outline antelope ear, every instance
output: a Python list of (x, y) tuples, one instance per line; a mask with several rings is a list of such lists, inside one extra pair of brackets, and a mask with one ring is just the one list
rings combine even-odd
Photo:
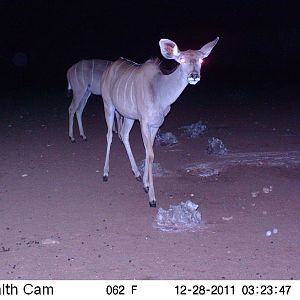
[(207, 57), (210, 53), (214, 47), (217, 43), (219, 39), (219, 37), (217, 37), (214, 41), (210, 42), (205, 45), (199, 50), (203, 56), (203, 58)]
[(168, 39), (161, 39), (159, 42), (161, 53), (166, 59), (175, 59), (180, 55), (180, 51), (177, 46), (176, 43)]

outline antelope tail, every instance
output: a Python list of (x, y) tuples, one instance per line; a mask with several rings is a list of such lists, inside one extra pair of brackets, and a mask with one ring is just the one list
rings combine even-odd
[(68, 80), (68, 85), (67, 96), (68, 98), (72, 97), (73, 93), (72, 92), (72, 88)]

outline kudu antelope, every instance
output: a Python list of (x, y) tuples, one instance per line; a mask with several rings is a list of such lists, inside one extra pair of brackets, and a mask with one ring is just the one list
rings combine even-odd
[(112, 130), (114, 119), (114, 114), (117, 110), (124, 118), (120, 134), (128, 155), (131, 165), (132, 170), (136, 178), (141, 181), (141, 175), (136, 164), (129, 142), (129, 133), (136, 119), (140, 122), (142, 137), (146, 153), (145, 164), (143, 179), (144, 190), (148, 193), (150, 207), (156, 207), (156, 199), (154, 190), (152, 169), (154, 157), (153, 144), (156, 134), (159, 128), (163, 123), (166, 116), (170, 111), (170, 107), (176, 100), (188, 84), (194, 85), (200, 81), (200, 72), (203, 59), (207, 57), (218, 42), (218, 36), (215, 40), (205, 45), (199, 50), (194, 50), (180, 51), (176, 44), (172, 41), (167, 39), (161, 39), (159, 42), (161, 53), (166, 59), (175, 59), (179, 64), (177, 69), (170, 74), (165, 75), (161, 72), (158, 60), (149, 60), (142, 64), (138, 64), (122, 58), (119, 59), (110, 65), (104, 72), (102, 78), (102, 95), (104, 103), (105, 116), (108, 128), (107, 135), (107, 146), (103, 177), (104, 182), (108, 180), (110, 147), (112, 142)]
[(68, 88), (68, 93), (73, 92), (73, 98), (70, 106), (69, 107), (69, 135), (71, 142), (76, 142), (73, 133), (73, 122), (75, 111), (76, 115), (80, 134), (83, 140), (87, 140), (84, 131), (82, 123), (82, 113), (91, 94), (101, 95), (101, 79), (102, 75), (105, 70), (111, 63), (110, 61), (97, 59), (91, 60), (82, 60), (75, 64), (70, 67), (67, 72)]

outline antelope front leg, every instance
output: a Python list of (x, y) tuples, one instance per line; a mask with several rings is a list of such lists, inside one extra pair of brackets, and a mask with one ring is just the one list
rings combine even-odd
[(122, 141), (121, 133), (124, 120), (124, 117), (120, 115), (117, 111), (115, 111), (115, 114), (116, 124), (118, 124), (114, 126), (116, 127), (117, 125), (116, 131), (118, 134), (120, 140)]
[(91, 92), (87, 90), (82, 98), (78, 107), (76, 111), (77, 120), (80, 133), (81, 138), (85, 141), (87, 141), (87, 139), (85, 135), (82, 123), (82, 113), (91, 94)]
[(75, 141), (74, 135), (73, 132), (73, 124), (75, 111), (73, 102), (72, 102), (69, 108), (69, 137), (72, 143), (76, 142)]
[(142, 128), (142, 135), (144, 143), (146, 153), (145, 164), (145, 168), (143, 180), (144, 184), (144, 189), (147, 190), (148, 188), (149, 203), (150, 207), (156, 207), (156, 200), (154, 187), (153, 178), (153, 163), (154, 159), (153, 144), (154, 139), (157, 132), (158, 128), (151, 128), (148, 126), (141, 126)]
[[(85, 92), (78, 92), (77, 90), (73, 90), (73, 98), (71, 103), (69, 107), (69, 137), (72, 143), (76, 142), (75, 141), (74, 135), (73, 132), (73, 127), (74, 117), (75, 111), (76, 113), (79, 108), (82, 100), (84, 98)], [(77, 116), (77, 121), (78, 119), (78, 114)], [(81, 119), (80, 120), (81, 122)]]
[(141, 175), (136, 164), (130, 145), (129, 140), (129, 136), (130, 130), (131, 130), (135, 120), (131, 119), (124, 118), (124, 120), (121, 131), (119, 134), (127, 152), (128, 158), (129, 158), (132, 170), (135, 176), (138, 181), (142, 181)]
[(112, 141), (113, 134), (112, 130), (114, 119), (114, 108), (110, 107), (107, 107), (106, 105), (104, 106), (105, 110), (105, 115), (107, 126), (107, 146), (105, 163), (104, 168), (103, 177), (103, 181), (107, 181), (108, 180), (109, 168), (109, 163), (110, 149)]

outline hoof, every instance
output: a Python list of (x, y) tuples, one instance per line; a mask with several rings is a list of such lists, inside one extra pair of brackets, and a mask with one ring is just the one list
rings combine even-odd
[(150, 202), (149, 203), (150, 207), (151, 207), (155, 208), (156, 206), (156, 201), (152, 201)]
[(109, 176), (105, 175), (103, 177), (103, 182), (107, 182), (108, 181), (108, 177)]
[(140, 182), (142, 182), (142, 178), (143, 177), (139, 176), (135, 178), (137, 179), (136, 180)]
[(87, 141), (87, 138), (82, 136), (81, 137), (83, 141)]
[(70, 137), (71, 144), (72, 143), (76, 143), (76, 140), (75, 139)]
[(150, 192), (149, 191), (149, 187), (144, 187), (145, 194), (146, 193)]

